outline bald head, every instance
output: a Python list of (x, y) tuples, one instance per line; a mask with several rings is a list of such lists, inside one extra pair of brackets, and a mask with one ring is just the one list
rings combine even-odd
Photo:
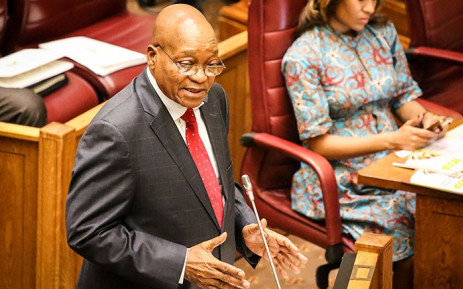
[(152, 40), (152, 45), (161, 45), (166, 46), (175, 45), (190, 38), (194, 38), (200, 35), (215, 38), (215, 33), (211, 25), (200, 11), (190, 5), (180, 4), (176, 4), (174, 5), (169, 5), (160, 12), (156, 19), (153, 31)]
[(152, 44), (147, 47), (147, 63), (150, 71), (161, 91), (169, 98), (185, 107), (196, 107), (202, 103), (215, 80), (214, 67), (223, 66), (218, 54), (218, 45), (214, 30), (201, 12), (189, 5), (178, 4), (168, 6), (161, 11), (156, 20), (153, 31)]

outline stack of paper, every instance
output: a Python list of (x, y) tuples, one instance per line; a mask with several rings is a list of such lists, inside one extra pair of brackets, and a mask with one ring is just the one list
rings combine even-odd
[(456, 177), (463, 176), (463, 159), (456, 156), (450, 155), (443, 155), (438, 153), (434, 153), (422, 150), (417, 150), (407, 157), (404, 162), (396, 162), (392, 165), (402, 167), (413, 169), (420, 169), (443, 174)]
[(410, 180), (411, 183), (426, 187), (432, 188), (444, 191), (455, 193), (463, 194), (463, 176), (451, 176), (443, 174), (433, 172), (421, 169), (418, 169), (412, 176)]
[(405, 154), (405, 151), (400, 151), (396, 154), (403, 159), (392, 164), (395, 166), (416, 169), (410, 180), (411, 183), (440, 190), (457, 193), (463, 193), (463, 124), (450, 131), (442, 138), (427, 146), (422, 149)]
[(0, 58), (0, 86), (8, 88), (24, 88), (29, 87), (44, 80), (48, 79), (69, 70), (73, 67), (73, 64), (66, 61), (56, 60), (63, 57), (61, 54), (41, 49), (25, 49)]
[(459, 125), (446, 133), (444, 137), (438, 140), (423, 148), (423, 150), (437, 153), (445, 155), (450, 155), (457, 156), (463, 159), (463, 125)]
[(86, 67), (98, 75), (105, 76), (111, 73), (128, 67), (146, 63), (146, 58), (145, 54), (137, 52), (121, 47), (82, 36), (77, 36), (58, 40), (40, 44), (39, 47), (45, 49), (59, 53)]

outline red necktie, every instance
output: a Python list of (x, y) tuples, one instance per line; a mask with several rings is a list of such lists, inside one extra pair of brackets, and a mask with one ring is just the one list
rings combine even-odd
[(196, 119), (192, 108), (188, 108), (184, 115), (181, 117), (186, 123), (186, 140), (188, 148), (199, 172), (207, 192), (220, 227), (222, 226), (223, 212), (223, 204), (221, 190), (214, 170), (205, 147), (199, 135)]

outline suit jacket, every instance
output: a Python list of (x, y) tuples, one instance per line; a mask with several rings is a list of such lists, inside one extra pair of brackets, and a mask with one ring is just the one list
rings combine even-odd
[[(187, 147), (170, 115), (143, 71), (138, 77), (105, 104), (89, 125), (78, 146), (66, 207), (66, 222), (68, 245), (84, 258), (77, 288), (163, 288), (197, 288), (186, 280), (182, 286), (178, 285), (187, 248), (217, 236), (221, 233), (206, 191)], [(254, 266), (257, 259), (246, 251), (240, 230), (247, 224), (256, 222), (253, 212), (246, 204), (241, 189), (234, 181), (232, 166), (227, 140), (228, 130), (228, 107), (225, 92), (218, 84), (214, 84), (200, 109), (210, 138), (217, 163), (225, 202), (222, 230), (228, 233), (227, 241), (213, 251), (215, 257), (229, 263), (234, 263), (236, 247)]]

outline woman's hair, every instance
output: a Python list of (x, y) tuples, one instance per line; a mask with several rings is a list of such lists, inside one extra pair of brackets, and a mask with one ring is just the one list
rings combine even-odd
[[(299, 22), (296, 32), (296, 36), (300, 35), (304, 32), (311, 29), (316, 26), (322, 26), (328, 23), (329, 18), (335, 15), (336, 10), (337, 6), (342, 0), (308, 0), (307, 4), (300, 15)], [(369, 23), (384, 24), (387, 22), (387, 18), (378, 13), (377, 12), (382, 5), (385, 0), (377, 0), (375, 11), (371, 17)]]

